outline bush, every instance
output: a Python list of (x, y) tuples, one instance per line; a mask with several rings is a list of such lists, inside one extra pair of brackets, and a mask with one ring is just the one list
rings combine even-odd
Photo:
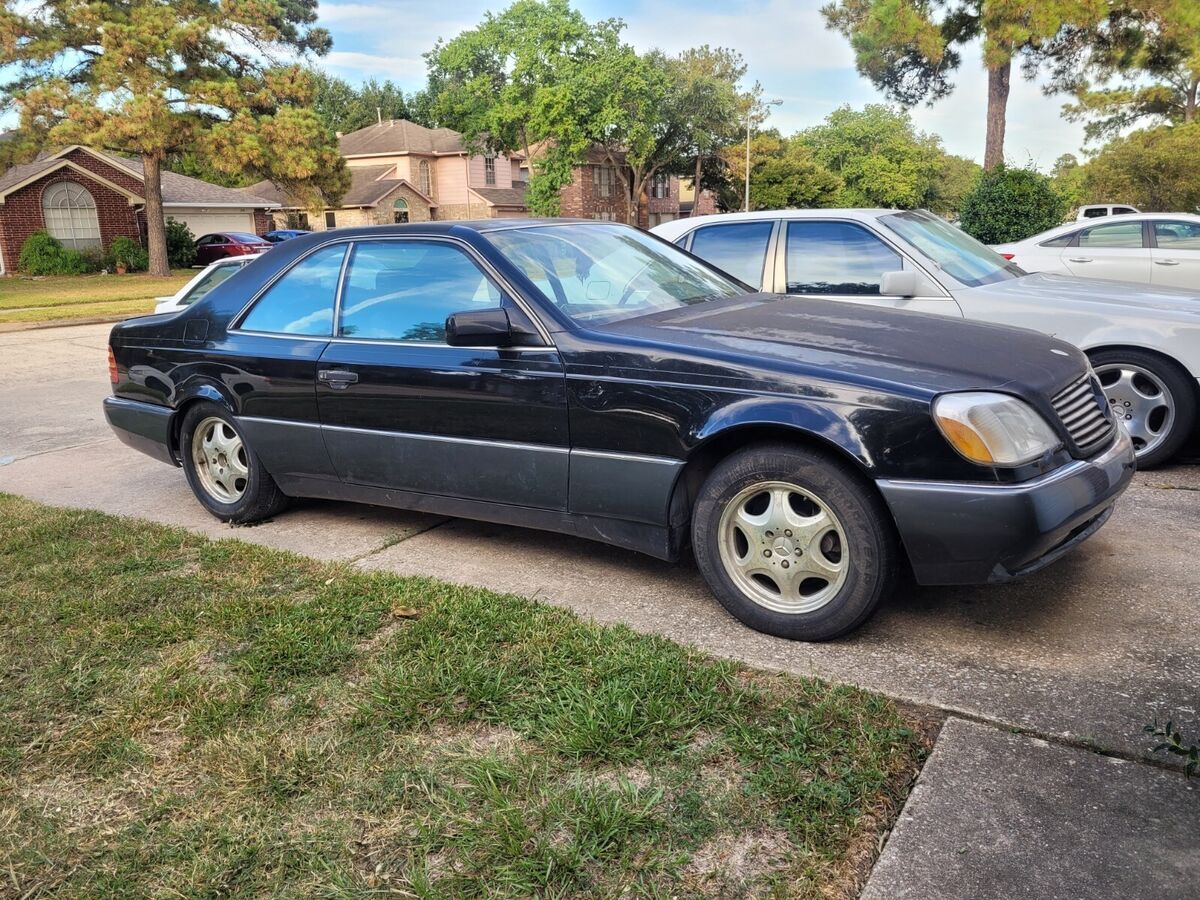
[(188, 268), (194, 263), (196, 255), (194, 243), (195, 237), (186, 224), (168, 217), (166, 221), (166, 238), (168, 265), (172, 268)]
[(126, 270), (131, 272), (144, 271), (148, 268), (148, 253), (138, 243), (125, 236), (116, 237), (110, 247), (109, 253), (115, 266), (124, 266)]
[(964, 197), (960, 212), (961, 228), (985, 244), (995, 244), (1021, 240), (1061, 224), (1068, 207), (1068, 201), (1054, 187), (1049, 178), (1033, 170), (1000, 166), (982, 174), (976, 186)]
[(36, 276), (51, 275), (76, 275), (98, 270), (99, 266), (83, 253), (63, 246), (60, 242), (44, 231), (37, 231), (28, 238), (23, 245), (18, 258), (18, 269), (23, 273)]

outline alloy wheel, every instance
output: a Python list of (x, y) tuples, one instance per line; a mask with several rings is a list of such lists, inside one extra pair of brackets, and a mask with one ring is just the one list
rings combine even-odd
[(218, 417), (210, 417), (201, 421), (193, 433), (191, 452), (197, 477), (205, 492), (219, 503), (230, 504), (238, 502), (245, 494), (249, 480), (249, 470), (245, 446), (241, 437), (229, 423)]
[(832, 601), (846, 580), (850, 562), (849, 549), (844, 529), (829, 505), (814, 493), (790, 482), (768, 481), (754, 484), (740, 491), (724, 508), (719, 525), (719, 543), (722, 565), (735, 584), (750, 600), (775, 612), (790, 614), (810, 613)]
[(1095, 371), (1115, 417), (1130, 434), (1137, 456), (1143, 456), (1154, 451), (1170, 434), (1175, 418), (1175, 401), (1170, 391), (1159, 376), (1147, 368), (1129, 363), (1113, 363), (1097, 366)]

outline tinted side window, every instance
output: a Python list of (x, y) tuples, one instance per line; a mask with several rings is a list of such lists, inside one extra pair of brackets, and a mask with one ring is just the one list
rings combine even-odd
[(724, 224), (703, 227), (694, 232), (691, 252), (716, 266), (756, 289), (762, 286), (767, 249), (774, 222), (769, 221)]
[(1178, 221), (1154, 222), (1157, 246), (1161, 249), (1200, 250), (1200, 223), (1194, 223)]
[(790, 221), (787, 230), (787, 293), (795, 294), (879, 295), (882, 273), (903, 269), (902, 259), (879, 239), (863, 227), (847, 222)]
[(213, 269), (205, 275), (181, 301), (180, 305), (190, 305), (197, 302), (205, 296), (212, 290), (239, 270), (241, 266), (226, 264)]
[(1113, 209), (1113, 214), (1131, 214), (1136, 212), (1136, 210), (1132, 208), (1126, 207), (1117, 207)]
[(1106, 216), (1108, 212), (1107, 208), (1100, 207), (1102, 208), (1094, 208), (1085, 210), (1083, 213), (1084, 218), (1097, 218)]
[(1085, 229), (1079, 233), (1078, 247), (1088, 247), (1096, 249), (1114, 249), (1143, 248), (1142, 224), (1138, 222), (1115, 222)]
[(338, 280), (347, 245), (341, 244), (320, 249), (296, 265), (280, 278), (256, 303), (239, 326), (244, 330), (286, 334), (328, 336), (332, 334), (333, 311)]
[(406, 241), (356, 243), (343, 293), (339, 336), (370, 339), (441, 342), (445, 340), (445, 320), (450, 314), (470, 309), (502, 306), (500, 291), (462, 250), (442, 242)]

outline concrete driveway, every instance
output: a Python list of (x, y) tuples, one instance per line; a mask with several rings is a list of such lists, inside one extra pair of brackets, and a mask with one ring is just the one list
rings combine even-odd
[(543, 598), (607, 622), (621, 622), (764, 667), (821, 675), (1050, 737), (1064, 738), (1135, 758), (1148, 752), (1142, 726), (1157, 716), (1195, 724), (1200, 666), (1200, 467), (1188, 466), (1140, 474), (1109, 524), (1084, 547), (1038, 576), (1011, 587), (901, 589), (866, 628), (845, 639), (824, 645), (797, 644), (756, 634), (725, 615), (690, 564), (673, 566), (614, 548), (544, 533), (360, 506), (306, 501), (262, 527), (232, 529), (208, 517), (190, 495), (181, 472), (127, 449), (110, 436), (99, 406), (108, 389), (104, 359), (108, 326), (79, 326), (0, 335), (0, 353), (7, 362), (0, 385), (0, 489), (47, 502), (127, 514), (367, 567), (427, 575)]

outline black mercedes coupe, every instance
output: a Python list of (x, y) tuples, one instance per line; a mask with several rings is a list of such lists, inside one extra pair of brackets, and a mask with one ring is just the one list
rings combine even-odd
[(1039, 570), (1087, 538), (1105, 522), (1134, 471), (1134, 453), (1079, 349), (1039, 333), (900, 311), (755, 292), (693, 256), (637, 229), (607, 223), (525, 220), (431, 223), (313, 233), (279, 245), (181, 312), (129, 320), (112, 330), (106, 417), (123, 442), (182, 468), (197, 499), (219, 519), (243, 524), (279, 514), (292, 496), (348, 500), (570, 533), (673, 560), (690, 548), (709, 587), (729, 612), (754, 629), (789, 638), (820, 640), (843, 634), (864, 622), (907, 565), (922, 584), (1001, 582)]

